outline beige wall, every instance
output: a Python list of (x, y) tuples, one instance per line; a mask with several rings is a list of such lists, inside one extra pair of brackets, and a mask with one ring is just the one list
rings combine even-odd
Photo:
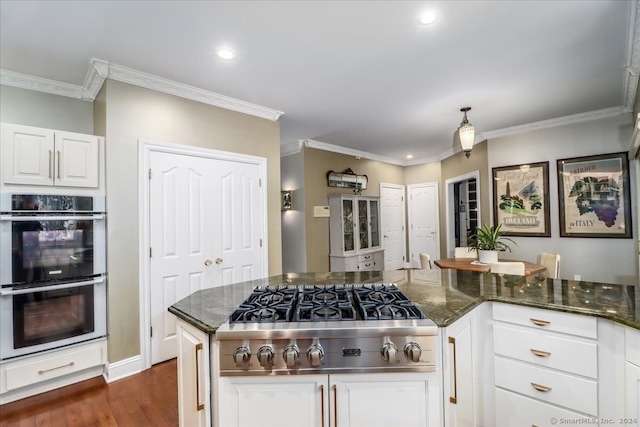
[(264, 157), (267, 159), (267, 182), (269, 275), (281, 274), (281, 215), (279, 206), (280, 186), (280, 160), (279, 123), (215, 107), (108, 79), (96, 104), (96, 129), (104, 128), (106, 140), (107, 201), (108, 219), (109, 321), (109, 359), (111, 363), (139, 354), (139, 337), (138, 204), (138, 139), (167, 142)]
[(305, 209), (307, 260), (307, 272), (329, 272), (329, 218), (313, 218), (313, 206), (328, 206), (328, 196), (332, 194), (352, 194), (353, 190), (342, 188), (328, 187), (326, 175), (328, 171), (341, 172), (350, 167), (357, 175), (367, 175), (369, 179), (367, 189), (361, 193), (366, 196), (379, 196), (379, 183), (404, 184), (404, 167), (365, 159), (358, 160), (352, 156), (304, 147), (304, 165)]

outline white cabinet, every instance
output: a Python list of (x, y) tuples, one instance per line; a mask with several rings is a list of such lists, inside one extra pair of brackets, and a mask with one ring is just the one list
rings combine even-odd
[[(576, 419), (597, 417), (599, 405), (598, 382), (598, 323), (596, 318), (573, 314), (513, 305), (493, 303), (493, 320), (494, 379), (496, 390), (496, 425), (551, 425), (560, 418)], [(509, 402), (518, 405), (517, 414)]]
[(179, 423), (180, 427), (211, 426), (211, 421), (210, 404), (211, 406), (210, 387), (210, 348), (208, 335), (179, 319), (177, 323), (178, 347), (177, 367), (178, 373), (178, 399)]
[(311, 426), (315, 427), (330, 426), (352, 427), (395, 426), (439, 426), (438, 374), (434, 373), (395, 373), (316, 375), (254, 377), (221, 377), (219, 381), (219, 426), (230, 427), (252, 426), (296, 427)]
[(100, 138), (96, 136), (3, 123), (1, 132), (2, 140), (0, 144), (4, 184), (16, 184), (27, 185), (94, 188), (99, 187), (99, 166)]
[(383, 250), (381, 244), (379, 213), (379, 199), (375, 197), (370, 197), (343, 195), (329, 196), (329, 203), (331, 211), (330, 222), (330, 257), (331, 271), (365, 271), (382, 270), (384, 266)]
[(491, 394), (483, 392), (483, 387), (491, 390), (486, 381), (490, 378), (486, 361), (484, 355), (484, 347), (488, 337), (489, 307), (484, 303), (445, 328), (442, 334), (442, 361), (444, 376), (443, 393), (445, 413), (445, 426), (474, 426), (485, 425), (485, 416), (491, 425), (491, 414), (485, 414), (483, 394)]
[(624, 420), (626, 425), (640, 426), (640, 335), (640, 331), (627, 327), (625, 333), (626, 360), (625, 373), (625, 382), (626, 386), (625, 395), (625, 407)]

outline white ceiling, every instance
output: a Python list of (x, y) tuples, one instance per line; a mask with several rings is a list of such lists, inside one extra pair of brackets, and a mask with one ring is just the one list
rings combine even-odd
[[(628, 112), (636, 89), (640, 53), (633, 43), (637, 0), (505, 1), (63, 1), (0, 1), (0, 68), (4, 72), (19, 73), (82, 87), (93, 58), (283, 112), (281, 119), (281, 144), (310, 139), (405, 162), (407, 153), (418, 159), (434, 159), (454, 150), (453, 134), (462, 119), (461, 106), (472, 106), (468, 119), (476, 127), (477, 141), (496, 130), (615, 107)], [(238, 57), (233, 61), (219, 60), (214, 53), (222, 45), (234, 48)], [(438, 20), (428, 27), (418, 24), (418, 15), (429, 9), (437, 11)]]

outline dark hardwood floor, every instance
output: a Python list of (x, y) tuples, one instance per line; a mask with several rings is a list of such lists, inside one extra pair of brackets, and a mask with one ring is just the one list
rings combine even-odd
[(64, 426), (114, 426), (127, 427), (154, 426), (152, 427), (178, 426), (177, 384), (176, 359), (155, 365), (150, 369), (133, 376), (107, 384), (101, 376), (62, 388), (0, 406), (0, 427), (47, 426), (55, 427)]

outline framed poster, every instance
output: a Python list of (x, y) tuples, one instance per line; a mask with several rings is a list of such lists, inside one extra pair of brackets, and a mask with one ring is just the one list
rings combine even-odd
[(568, 237), (631, 238), (632, 234), (628, 161), (626, 152), (602, 155), (561, 159), (557, 160), (560, 225), (560, 237)]
[(495, 225), (502, 225), (502, 229), (509, 232), (510, 236), (523, 236), (550, 237), (550, 220), (548, 178), (548, 168), (549, 162), (540, 162), (540, 163), (517, 165), (492, 168), (493, 174), (493, 198), (494, 220)]

